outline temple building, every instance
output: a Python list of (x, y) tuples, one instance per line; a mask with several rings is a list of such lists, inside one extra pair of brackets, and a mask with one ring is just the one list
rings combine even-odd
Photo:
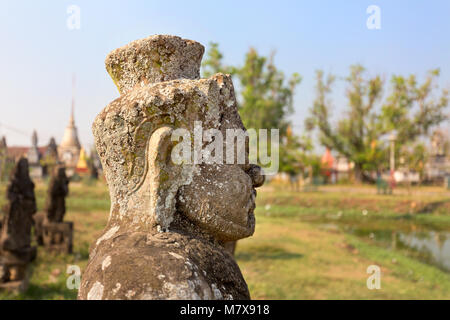
[[(47, 146), (38, 147), (38, 136), (36, 130), (32, 133), (31, 146), (7, 146), (6, 137), (0, 138), (0, 179), (7, 179), (8, 173), (13, 167), (16, 162), (22, 157), (27, 157), (30, 167), (30, 175), (32, 179), (38, 179), (50, 175), (58, 166), (63, 165), (66, 169), (66, 174), (69, 178), (75, 175), (86, 175), (90, 172), (96, 172), (92, 176), (96, 177), (102, 172), (100, 161), (96, 152), (92, 152), (92, 161), (88, 156), (80, 143), (74, 117), (75, 95), (72, 94), (71, 112), (68, 125), (66, 127), (60, 144), (58, 145), (52, 136)], [(75, 78), (73, 78), (73, 90), (75, 83)]]
[(48, 145), (39, 147), (38, 144), (38, 136), (36, 131), (33, 131), (31, 142), (31, 146), (8, 146), (6, 142), (6, 137), (3, 137), (0, 141), (0, 180), (4, 180), (9, 178), (9, 171), (14, 167), (14, 163), (18, 161), (22, 157), (27, 158), (29, 162), (30, 176), (33, 180), (38, 180), (48, 175), (50, 168), (59, 163), (56, 148), (55, 139), (51, 138)]
[(73, 107), (72, 105), (72, 110), (68, 125), (65, 130), (64, 135), (58, 149), (59, 160), (65, 165), (66, 169), (66, 173), (69, 177), (75, 174), (81, 150), (81, 146), (78, 137), (77, 129), (75, 124)]
[[(63, 164), (66, 168), (66, 175), (71, 178), (74, 174), (85, 175), (89, 173), (88, 157), (81, 145), (79, 141), (77, 129), (74, 118), (73, 105), (72, 110), (67, 127), (65, 129), (63, 137), (58, 147), (56, 140), (52, 137), (46, 146), (38, 147), (38, 135), (36, 131), (32, 131), (31, 146), (7, 146), (6, 137), (0, 138), (0, 179), (6, 179), (8, 169), (21, 157), (25, 157), (28, 159), (30, 168), (30, 175), (33, 180), (38, 180), (51, 174), (55, 167)], [(99, 165), (96, 169), (102, 168)]]

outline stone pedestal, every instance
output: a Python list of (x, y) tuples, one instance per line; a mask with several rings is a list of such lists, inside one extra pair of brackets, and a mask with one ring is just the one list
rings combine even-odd
[(59, 253), (72, 253), (73, 229), (73, 222), (66, 222), (58, 223), (45, 221), (42, 226), (42, 238), (44, 247), (48, 250)]
[(31, 267), (29, 262), (35, 259), (36, 255), (36, 247), (32, 247), (18, 254), (5, 251), (1, 252), (0, 259), (0, 289), (15, 294), (22, 293), (27, 290), (31, 273)]

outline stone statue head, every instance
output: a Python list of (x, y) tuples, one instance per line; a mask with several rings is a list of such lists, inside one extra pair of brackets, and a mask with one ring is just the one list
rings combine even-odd
[(57, 170), (56, 175), (58, 179), (62, 180), (66, 180), (67, 178), (66, 174), (66, 170), (65, 167), (58, 167)]
[(13, 172), (13, 174), (14, 178), (20, 181), (25, 181), (30, 180), (29, 175), (29, 166), (27, 158), (21, 157), (18, 162)]
[[(110, 191), (111, 209), (108, 229), (141, 231), (150, 230), (167, 231), (178, 215), (183, 216), (220, 241), (237, 240), (251, 235), (254, 231), (255, 221), (253, 213), (256, 193), (255, 188), (264, 182), (260, 167), (246, 163), (198, 163), (187, 161), (181, 163), (174, 161), (173, 154), (179, 142), (191, 142), (200, 122), (202, 131), (215, 130), (225, 137), (227, 129), (238, 129), (245, 130), (238, 112), (233, 84), (229, 75), (217, 74), (207, 79), (199, 79), (201, 61), (205, 48), (197, 42), (173, 36), (158, 35), (135, 41), (110, 53), (106, 60), (106, 67), (121, 95), (111, 103), (96, 117), (93, 126), (96, 147), (99, 154)], [(184, 134), (181, 139), (178, 133), (181, 129)], [(249, 154), (244, 150), (246, 159)]]

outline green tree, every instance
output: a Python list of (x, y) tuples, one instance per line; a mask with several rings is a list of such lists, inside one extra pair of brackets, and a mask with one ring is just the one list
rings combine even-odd
[(219, 50), (217, 43), (210, 43), (210, 47), (203, 63), (203, 76), (208, 77), (219, 72), (231, 74), (234, 78), (238, 80), (238, 87), (240, 91), (238, 95), (239, 104), (238, 106), (241, 117), (245, 126), (249, 128), (260, 129), (267, 129), (276, 128), (280, 129), (280, 136), (285, 136), (287, 128), (290, 123), (288, 118), (293, 112), (293, 98), (296, 86), (301, 82), (301, 76), (297, 73), (292, 74), (290, 78), (286, 79), (285, 75), (281, 71), (277, 69), (274, 63), (274, 52), (268, 57), (259, 55), (255, 48), (250, 48), (245, 57), (244, 66), (225, 66), (223, 62), (223, 55)]
[(405, 167), (408, 171), (410, 170), (414, 171), (418, 173), (420, 177), (420, 183), (424, 177), (425, 169), (425, 165), (429, 158), (429, 153), (426, 147), (423, 143), (419, 142), (414, 144), (406, 145), (400, 148), (399, 153), (401, 165)]
[(437, 87), (435, 83), (439, 74), (439, 70), (434, 70), (429, 73), (423, 84), (418, 84), (414, 75), (407, 78), (400, 76), (392, 76), (390, 93), (383, 104), (382, 101), (383, 82), (379, 75), (368, 79), (364, 77), (365, 69), (358, 64), (350, 67), (350, 75), (345, 79), (348, 84), (348, 88), (346, 94), (348, 106), (336, 126), (332, 126), (330, 119), (331, 107), (331, 102), (329, 98), (335, 78), (332, 74), (325, 77), (323, 71), (317, 71), (316, 88), (316, 97), (310, 112), (310, 116), (306, 121), (306, 125), (309, 130), (318, 128), (320, 140), (323, 145), (336, 150), (355, 163), (355, 180), (360, 181), (368, 177), (367, 171), (377, 169), (382, 163), (387, 161), (387, 154), (386, 145), (382, 142), (390, 132), (397, 131), (397, 150), (400, 146), (414, 141), (419, 137), (428, 134), (431, 128), (446, 120), (445, 109), (448, 104), (448, 91), (443, 90), (439, 99), (435, 100), (432, 95)]
[(232, 70), (228, 67), (225, 67), (223, 63), (223, 54), (219, 51), (219, 47), (218, 43), (210, 42), (209, 45), (209, 49), (207, 55), (202, 64), (202, 72), (204, 78), (208, 78), (217, 73), (231, 74)]
[(7, 146), (5, 137), (0, 138), (0, 182), (8, 180), (11, 169), (11, 162), (8, 158)]
[(293, 134), (291, 129), (288, 128), (287, 134), (281, 144), (282, 146), (279, 151), (280, 168), (279, 169), (280, 172), (284, 172), (292, 176), (296, 176), (303, 173), (307, 165), (309, 165), (310, 153), (313, 149), (312, 143), (310, 138), (306, 136), (299, 137)]
[(246, 55), (244, 65), (238, 68), (233, 68), (233, 72), (239, 81), (241, 89), (240, 96), (240, 113), (244, 123), (248, 127), (256, 129), (267, 129), (276, 128), (280, 130), (280, 137), (285, 137), (287, 128), (290, 124), (288, 118), (293, 112), (293, 99), (296, 87), (301, 81), (301, 76), (297, 73), (293, 73), (288, 80), (283, 73), (274, 65), (274, 52), (268, 58), (260, 55), (254, 48), (250, 48)]
[(392, 87), (391, 93), (386, 102), (382, 107), (380, 126), (380, 132), (385, 133), (396, 130), (397, 134), (397, 142), (401, 145), (413, 141), (418, 137), (423, 136), (427, 136), (432, 128), (444, 122), (448, 117), (445, 112), (445, 109), (448, 105), (448, 90), (443, 90), (440, 96), (437, 100), (433, 94), (438, 87), (436, 82), (441, 72), (437, 69), (429, 72), (423, 84), (418, 84), (416, 77), (412, 75), (407, 78), (401, 76), (393, 75), (391, 82)]
[(296, 163), (299, 156), (299, 148), (302, 144), (297, 136), (287, 137), (287, 130), (290, 124), (289, 117), (293, 112), (293, 99), (296, 87), (302, 81), (299, 73), (294, 73), (288, 78), (274, 65), (274, 52), (268, 57), (260, 55), (253, 47), (246, 53), (243, 66), (226, 66), (223, 62), (223, 55), (220, 51), (217, 43), (211, 43), (203, 64), (203, 76), (208, 77), (219, 72), (231, 74), (237, 82), (238, 94), (238, 107), (240, 115), (245, 126), (256, 130), (263, 129), (279, 129), (280, 141), (280, 171), (287, 170), (292, 173), (295, 167), (300, 166)]

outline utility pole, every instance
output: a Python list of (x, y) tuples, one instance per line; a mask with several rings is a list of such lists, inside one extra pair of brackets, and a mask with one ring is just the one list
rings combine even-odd
[(397, 138), (395, 133), (392, 133), (389, 138), (390, 144), (390, 183), (389, 181), (390, 189), (390, 194), (391, 192), (392, 194), (396, 184), (395, 177), (395, 143)]
[(390, 144), (390, 169), (392, 175), (395, 171), (395, 143), (397, 138), (395, 134), (396, 133), (392, 133), (389, 138)]

